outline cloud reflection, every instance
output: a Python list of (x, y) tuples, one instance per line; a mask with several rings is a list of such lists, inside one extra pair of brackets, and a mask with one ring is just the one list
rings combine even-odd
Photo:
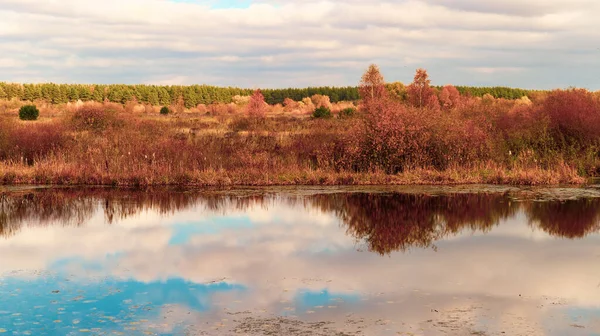
[[(239, 285), (244, 291), (222, 292), (198, 302), (175, 301), (179, 314), (171, 319), (197, 325), (222, 323), (225, 331), (232, 322), (231, 313), (248, 312), (253, 316), (281, 315), (306, 321), (333, 321), (338, 330), (355, 325), (365, 325), (371, 334), (426, 331), (433, 335), (449, 331), (553, 335), (565, 334), (586, 335), (599, 327), (593, 315), (600, 308), (598, 257), (598, 226), (600, 207), (597, 199), (556, 202), (516, 202), (507, 195), (452, 193), (419, 195), (394, 193), (273, 194), (260, 192), (150, 193), (98, 189), (92, 190), (30, 191), (3, 196), (0, 210), (5, 238), (0, 239), (0, 272), (22, 269), (50, 271), (73, 275), (72, 284), (50, 280), (51, 285), (61, 284), (72, 290), (89, 279), (107, 279), (123, 283), (130, 281), (159, 288), (174, 280), (201, 287), (210, 282)], [(160, 307), (170, 295), (149, 300)], [(4, 288), (24, 287), (22, 283), (6, 282)], [(37, 211), (29, 210), (26, 202), (36, 202)], [(193, 295), (183, 290), (178, 296)], [(154, 317), (159, 321), (166, 312)]]

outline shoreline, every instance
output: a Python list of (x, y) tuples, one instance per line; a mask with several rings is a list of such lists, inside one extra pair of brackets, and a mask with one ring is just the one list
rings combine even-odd
[(418, 169), (394, 175), (379, 173), (353, 173), (312, 170), (302, 170), (267, 173), (254, 170), (242, 171), (195, 170), (179, 172), (158, 172), (146, 171), (135, 174), (104, 173), (80, 167), (66, 166), (62, 167), (26, 166), (21, 165), (7, 166), (0, 166), (0, 185), (10, 186), (15, 185), (98, 186), (142, 187), (161, 186), (220, 187), (251, 186), (356, 186), (387, 185), (392, 186), (415, 185), (473, 185), (477, 184), (523, 186), (557, 186), (561, 185), (578, 186), (586, 185), (591, 180), (580, 176), (571, 170), (544, 170), (537, 168), (515, 170), (453, 169), (442, 171)]

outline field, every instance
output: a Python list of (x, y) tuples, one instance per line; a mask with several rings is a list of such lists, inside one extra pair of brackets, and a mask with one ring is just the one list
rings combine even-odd
[[(582, 89), (557, 90), (548, 92), (518, 90), (490, 91), (470, 89), (474, 94), (452, 86), (431, 87), (426, 71), (420, 69), (410, 85), (386, 83), (376, 67), (372, 66), (365, 74), (358, 88), (328, 88), (335, 97), (298, 89), (293, 98), (280, 96), (287, 91), (264, 90), (267, 98), (259, 91), (231, 89), (212, 103), (198, 102), (202, 94), (190, 101), (191, 89), (170, 89), (168, 98), (149, 92), (130, 95), (133, 89), (123, 86), (128, 95), (110, 93), (105, 87), (100, 94), (94, 86), (1, 85), (0, 118), (0, 184), (128, 185), (212, 185), (217, 186), (244, 185), (426, 184), (484, 183), (505, 184), (578, 184), (599, 173), (600, 96)], [(34, 103), (39, 110), (39, 119), (30, 121), (19, 119), (20, 107)], [(355, 89), (361, 99), (341, 100), (340, 96), (354, 97)], [(82, 97), (78, 90), (84, 86), (91, 96)], [(514, 100), (516, 93), (528, 94)]]

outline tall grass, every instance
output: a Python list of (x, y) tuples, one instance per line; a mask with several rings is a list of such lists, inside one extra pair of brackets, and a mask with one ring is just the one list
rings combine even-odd
[[(462, 95), (452, 86), (446, 86), (440, 93), (426, 86), (431, 103), (418, 107), (410, 95), (423, 90), (408, 89), (406, 101), (391, 95), (377, 68), (372, 68), (363, 78), (360, 90), (364, 98), (354, 114), (340, 115), (341, 110), (354, 107), (352, 103), (331, 103), (327, 97), (316, 95), (302, 103), (286, 100), (285, 107), (266, 105), (258, 90), (252, 99), (237, 98), (235, 103), (195, 107), (164, 116), (159, 115), (158, 109), (136, 104), (86, 102), (64, 106), (48, 105), (41, 109), (41, 121), (24, 123), (16, 118), (18, 104), (0, 116), (0, 183), (15, 183), (150, 185), (176, 184), (185, 185), (334, 184), (445, 183), (493, 183), (538, 184), (579, 183), (600, 172), (600, 98), (585, 90), (558, 90), (530, 99), (505, 100), (491, 97), (479, 98)], [(331, 108), (335, 117), (330, 119), (314, 119), (309, 116), (317, 106)], [(427, 84), (426, 74), (421, 73), (419, 80)]]

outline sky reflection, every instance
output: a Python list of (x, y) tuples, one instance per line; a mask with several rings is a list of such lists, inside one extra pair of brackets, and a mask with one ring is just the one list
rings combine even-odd
[[(413, 333), (417, 335), (458, 334), (483, 331), (486, 335), (596, 335), (600, 333), (600, 270), (599, 201), (591, 199), (550, 202), (516, 202), (509, 194), (461, 194), (423, 195), (348, 193), (297, 195), (281, 194), (259, 195), (188, 194), (169, 192), (163, 194), (68, 190), (60, 192), (42, 191), (6, 196), (0, 204), (4, 238), (0, 238), (0, 295), (0, 327), (9, 333), (57, 334), (95, 332), (153, 333), (163, 335), (190, 333), (226, 334), (255, 320), (282, 317), (304, 323), (331, 322), (327, 329), (315, 329), (374, 335)], [(22, 205), (35, 202), (34, 209)]]

